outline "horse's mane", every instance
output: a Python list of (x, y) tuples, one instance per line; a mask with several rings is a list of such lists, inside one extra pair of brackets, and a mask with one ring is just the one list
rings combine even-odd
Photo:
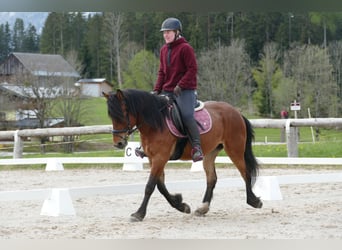
[[(149, 125), (153, 129), (158, 130), (162, 130), (165, 126), (165, 117), (169, 115), (168, 108), (167, 110), (168, 102), (166, 98), (151, 94), (151, 93), (146, 91), (134, 89), (124, 89), (126, 90), (121, 90), (124, 96), (125, 101), (127, 110), (132, 116), (141, 118), (143, 122)], [(109, 97), (107, 102), (108, 110), (108, 114), (112, 119), (117, 121), (121, 123), (126, 122), (126, 118), (123, 111), (121, 107), (122, 104), (115, 93), (111, 93)]]

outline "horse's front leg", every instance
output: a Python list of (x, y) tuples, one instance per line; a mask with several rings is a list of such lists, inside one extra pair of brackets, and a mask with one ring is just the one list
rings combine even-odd
[(150, 198), (153, 192), (158, 181), (158, 177), (153, 176), (155, 175), (150, 174), (148, 181), (145, 187), (145, 192), (144, 197), (142, 203), (139, 208), (135, 213), (131, 214), (131, 220), (132, 222), (141, 221), (143, 220), (146, 214), (147, 206)]
[(180, 194), (171, 195), (167, 189), (165, 185), (164, 172), (163, 173), (158, 180), (157, 185), (159, 192), (164, 196), (171, 206), (184, 213), (190, 213), (191, 211), (190, 206), (187, 204), (182, 202), (183, 200), (182, 195)]

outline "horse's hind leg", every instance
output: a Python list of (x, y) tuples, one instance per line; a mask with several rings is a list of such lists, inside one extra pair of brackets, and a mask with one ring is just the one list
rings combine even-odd
[[(246, 189), (247, 203), (251, 206), (255, 208), (261, 208), (262, 206), (262, 202), (260, 198), (256, 197), (252, 189), (252, 176), (254, 171), (250, 171), (257, 168), (256, 162), (254, 160), (251, 162), (247, 159), (244, 157), (244, 153), (234, 151), (230, 150), (229, 155), (232, 161), (238, 169), (245, 182)], [(228, 155), (228, 150), (225, 149), (227, 153)], [(248, 166), (246, 165), (249, 164)]]
[(222, 146), (218, 146), (216, 149), (208, 154), (206, 154), (203, 160), (203, 165), (206, 175), (206, 177), (207, 185), (204, 197), (203, 196), (202, 206), (196, 209), (195, 214), (195, 215), (199, 216), (203, 216), (204, 215), (209, 211), (209, 207), (213, 196), (213, 191), (215, 187), (217, 181), (217, 177), (215, 167), (215, 159), (217, 155), (222, 148)]
[(252, 190), (252, 180), (250, 176), (248, 176), (246, 181), (246, 186), (247, 204), (255, 208), (261, 208), (263, 204), (259, 197), (256, 197), (253, 191)]

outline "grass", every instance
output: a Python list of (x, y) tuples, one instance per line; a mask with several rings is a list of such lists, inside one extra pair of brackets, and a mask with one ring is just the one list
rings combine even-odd
[(106, 100), (103, 96), (98, 98), (91, 98), (87, 99), (84, 101), (84, 105), (85, 109), (84, 114), (82, 121), (84, 124), (89, 126), (94, 125), (106, 125), (111, 124), (111, 122), (109, 118), (107, 113)]

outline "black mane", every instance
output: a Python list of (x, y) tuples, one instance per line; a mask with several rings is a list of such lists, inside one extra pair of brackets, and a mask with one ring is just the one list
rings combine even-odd
[[(165, 126), (165, 119), (169, 114), (167, 107), (168, 103), (167, 99), (150, 93), (146, 91), (134, 89), (124, 89), (126, 90), (121, 90), (124, 96), (125, 101), (127, 110), (132, 116), (136, 117), (140, 117), (144, 123), (148, 124), (152, 129), (158, 130), (162, 130)], [(121, 108), (121, 104), (116, 94), (112, 93), (109, 97), (107, 101), (108, 110), (108, 114), (112, 120), (122, 123), (126, 122), (126, 118)]]

